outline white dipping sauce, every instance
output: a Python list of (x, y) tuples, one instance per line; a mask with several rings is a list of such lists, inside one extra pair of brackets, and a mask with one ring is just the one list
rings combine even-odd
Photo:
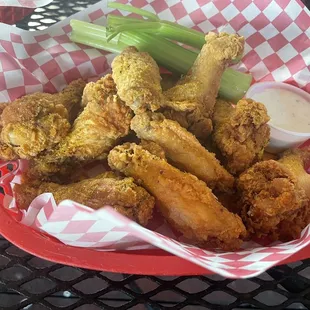
[(255, 101), (263, 103), (266, 107), (269, 115), (271, 119), (270, 122), (271, 124), (286, 130), (293, 131), (301, 133), (310, 133), (310, 103), (303, 97), (293, 92), (289, 91), (285, 89), (277, 88), (270, 88), (262, 91), (262, 92), (254, 94), (250, 97)]

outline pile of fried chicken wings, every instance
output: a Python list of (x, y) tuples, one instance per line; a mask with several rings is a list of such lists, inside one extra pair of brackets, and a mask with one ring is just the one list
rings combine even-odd
[[(0, 103), (1, 123), (0, 158), (6, 161), (20, 159), (29, 160), (29, 168), (23, 177), (22, 183), (14, 187), (14, 193), (19, 208), (27, 209), (34, 198), (45, 192), (52, 192), (57, 203), (67, 198), (96, 209), (109, 205), (122, 214), (145, 226), (152, 217), (155, 205), (169, 224), (193, 244), (203, 247), (237, 250), (244, 240), (255, 237), (286, 241), (299, 237), (302, 229), (309, 223), (310, 177), (305, 171), (304, 166), (310, 158), (310, 149), (287, 150), (278, 160), (264, 158), (264, 150), (270, 139), (269, 118), (264, 104), (248, 99), (242, 99), (235, 104), (216, 98), (223, 72), (232, 61), (242, 55), (244, 47), (244, 38), (234, 34), (210, 33), (205, 36), (206, 42), (190, 71), (178, 80), (166, 76), (162, 79), (158, 65), (147, 53), (138, 51), (135, 47), (127, 48), (113, 60), (111, 73), (94, 82), (86, 83), (82, 80), (73, 81), (62, 92), (54, 94), (38, 93), (23, 96), (11, 103)], [(93, 162), (107, 162), (111, 170), (92, 178), (87, 178), (78, 172)]]

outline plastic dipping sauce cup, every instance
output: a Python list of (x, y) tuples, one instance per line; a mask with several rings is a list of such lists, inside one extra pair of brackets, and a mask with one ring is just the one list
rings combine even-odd
[(298, 88), (288, 84), (279, 82), (263, 82), (252, 85), (245, 96), (259, 102), (263, 103), (266, 107), (270, 118), (269, 125), (271, 130), (270, 141), (265, 151), (276, 154), (282, 152), (289, 148), (297, 147), (310, 138), (310, 94)]

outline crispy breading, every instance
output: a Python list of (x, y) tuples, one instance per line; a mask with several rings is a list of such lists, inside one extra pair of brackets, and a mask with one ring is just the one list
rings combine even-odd
[(53, 94), (58, 103), (60, 103), (64, 105), (67, 110), (69, 114), (69, 119), (70, 123), (72, 123), (80, 112), (82, 106), (81, 103), (82, 96), (86, 83), (83, 79), (78, 79), (73, 81), (67, 86), (59, 93), (55, 94)]
[(111, 65), (113, 78), (117, 86), (118, 94), (120, 97), (136, 114), (148, 110), (156, 111), (160, 107), (163, 99), (161, 85), (161, 79), (158, 66), (152, 57), (147, 52), (140, 52), (134, 47), (127, 47), (120, 55), (116, 56)]
[(177, 230), (194, 243), (203, 246), (213, 246), (225, 249), (237, 249), (241, 243), (241, 239), (245, 234), (245, 228), (239, 216), (231, 213), (220, 204), (217, 199), (203, 181), (188, 173), (182, 172), (169, 164), (164, 160), (152, 154), (138, 145), (128, 143), (123, 145), (117, 146), (111, 151), (108, 157), (108, 162), (111, 168), (119, 171), (134, 178), (156, 198), (160, 211), (168, 222)]
[(66, 136), (70, 128), (70, 124), (68, 120), (68, 110), (61, 104), (55, 102), (53, 95), (40, 93), (27, 95), (9, 104), (4, 110), (2, 116), (2, 120), (3, 126), (1, 134), (1, 138), (3, 142), (12, 147), (15, 153), (21, 158), (30, 159), (38, 155), (42, 152), (53, 147), (58, 143)]
[(4, 143), (11, 147), (20, 158), (29, 159), (37, 156), (44, 151), (51, 149), (57, 144), (66, 136), (70, 129), (70, 112), (80, 101), (85, 83), (81, 80), (77, 80), (68, 85), (62, 92), (54, 94), (42, 93), (37, 93), (26, 95), (9, 104), (3, 111), (2, 116), (2, 127), (1, 138)]
[(0, 160), (5, 161), (15, 160), (19, 158), (18, 157), (17, 155), (11, 147), (1, 141), (0, 142)]
[(121, 178), (109, 172), (101, 175), (95, 178), (88, 179), (75, 183), (67, 185), (61, 185), (54, 183), (48, 183), (28, 182), (20, 184), (16, 184), (14, 188), (14, 196), (20, 209), (27, 209), (34, 198), (43, 193), (52, 193), (57, 204), (64, 200), (69, 199), (94, 209), (99, 209), (107, 205), (112, 207), (117, 211), (142, 225), (146, 225), (152, 216), (155, 200), (148, 192), (141, 187), (136, 185), (132, 178)]
[[(0, 115), (1, 117), (4, 110), (9, 104), (9, 102), (0, 102)], [(2, 119), (0, 116), (0, 127), (2, 130)]]
[(118, 139), (127, 135), (129, 131), (130, 122), (132, 117), (132, 112), (120, 99), (117, 95), (115, 85), (113, 92), (110, 87), (109, 91), (102, 90), (106, 85), (110, 85), (114, 82), (110, 73), (98, 81), (98, 86), (93, 88), (95, 95), (87, 97), (90, 99), (84, 110), (75, 121), (71, 131), (63, 141), (59, 145), (57, 151), (57, 156), (62, 157), (72, 157), (78, 160), (92, 160), (99, 157), (105, 158), (109, 150), (113, 148)]
[(3, 110), (7, 107), (9, 103), (5, 102), (6, 103), (0, 103), (0, 160), (6, 161), (18, 159), (18, 157), (16, 153), (14, 152), (13, 148), (9, 145), (8, 145), (1, 140), (2, 122), (1, 117)]
[[(90, 87), (94, 92), (93, 96), (89, 92), (89, 88), (86, 87), (88, 102), (83, 111), (74, 122), (73, 127), (69, 134), (62, 140), (54, 150), (36, 160), (35, 168), (39, 174), (49, 174), (57, 172), (62, 169), (75, 163), (92, 161), (106, 158), (107, 154), (116, 144), (120, 138), (126, 136), (129, 132), (132, 115), (132, 111), (121, 101), (116, 92), (116, 87), (110, 74), (108, 74)], [(101, 89), (107, 86), (109, 87), (108, 91)]]
[(246, 171), (242, 173), (237, 183), (241, 198), (242, 208), (241, 215), (249, 232), (259, 237), (267, 236), (275, 240), (280, 240), (285, 241), (298, 238), (302, 229), (309, 223), (309, 200), (303, 188), (298, 184), (297, 177), (282, 163), (272, 160), (268, 160), (257, 163)]
[(212, 138), (225, 160), (228, 171), (233, 174), (237, 175), (244, 171), (256, 162), (262, 159), (265, 148), (269, 142), (270, 136), (270, 129), (267, 123), (270, 119), (267, 113), (266, 107), (262, 104), (249, 99), (241, 99), (236, 106), (222, 100), (217, 100), (213, 117), (214, 129)]
[(210, 32), (205, 37), (206, 41), (199, 54), (191, 70), (173, 87), (164, 92), (168, 108), (163, 111), (166, 117), (176, 120), (201, 140), (205, 140), (212, 131), (212, 123), (211, 119), (223, 72), (232, 60), (238, 57), (243, 53), (244, 45), (244, 38), (234, 34), (221, 33), (217, 34)]
[(111, 75), (109, 74), (104, 77), (99, 79), (95, 82), (91, 82), (87, 83), (84, 89), (82, 99), (82, 106), (85, 108), (90, 101), (100, 102), (111, 95), (115, 95), (116, 93), (116, 86), (114, 81)]
[(155, 155), (160, 158), (165, 159), (166, 159), (165, 153), (162, 147), (158, 145), (158, 144), (154, 142), (149, 140), (146, 140), (142, 139), (139, 145), (144, 149), (148, 151), (152, 154)]
[(279, 160), (279, 162), (283, 164), (296, 176), (298, 184), (305, 192), (310, 201), (310, 175), (305, 171), (305, 167), (309, 168), (310, 154), (310, 147), (305, 147), (307, 148), (302, 148), (290, 149), (284, 152)]
[(134, 130), (139, 138), (155, 142), (162, 147), (168, 159), (170, 159), (175, 165), (181, 169), (191, 173), (207, 183), (210, 188), (216, 188), (222, 191), (231, 191), (234, 185), (234, 178), (221, 166), (220, 162), (216, 159), (214, 154), (205, 149), (199, 142), (194, 135), (189, 132), (179, 124), (173, 120), (167, 119), (160, 113), (152, 113), (150, 112), (137, 115), (132, 119), (131, 125), (131, 129)]

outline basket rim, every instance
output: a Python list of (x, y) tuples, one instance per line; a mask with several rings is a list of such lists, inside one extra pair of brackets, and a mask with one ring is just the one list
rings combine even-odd
[[(57, 240), (34, 230), (20, 223), (10, 213), (2, 204), (0, 207), (0, 234), (13, 244), (28, 253), (46, 260), (70, 266), (101, 271), (120, 273), (161, 276), (172, 276), (205, 275), (214, 273), (208, 270), (160, 249), (132, 251), (98, 251), (90, 249), (74, 247), (63, 244)], [(310, 245), (280, 263), (279, 265), (290, 263), (305, 259), (310, 257)]]

